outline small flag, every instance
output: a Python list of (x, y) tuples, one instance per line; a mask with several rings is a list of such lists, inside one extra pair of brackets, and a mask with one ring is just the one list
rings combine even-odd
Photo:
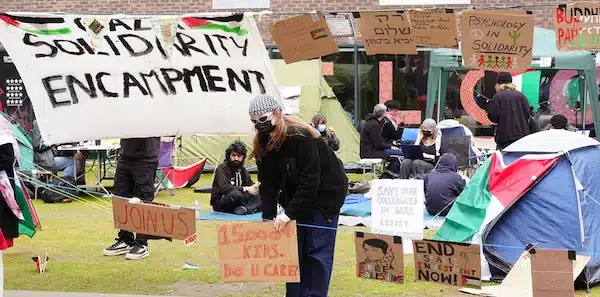
[(167, 59), (170, 59), (173, 47), (174, 40), (176, 35), (179, 22), (179, 18), (159, 19), (152, 19), (151, 24), (164, 50), (163, 56)]
[(319, 28), (321, 29), (314, 30), (310, 32), (313, 39), (314, 40), (323, 39), (321, 38), (326, 38), (328, 37), (326, 32), (325, 28)]
[(42, 274), (45, 272), (49, 258), (46, 252), (45, 258), (42, 262), (42, 260), (43, 259), (38, 256), (31, 257), (33, 258), (31, 259), (35, 262), (38, 273)]
[(84, 22), (86, 27), (86, 31), (91, 39), (91, 46), (95, 53), (97, 53), (101, 45), (104, 34), (104, 30), (109, 20), (105, 18), (96, 18), (92, 19), (85, 19)]

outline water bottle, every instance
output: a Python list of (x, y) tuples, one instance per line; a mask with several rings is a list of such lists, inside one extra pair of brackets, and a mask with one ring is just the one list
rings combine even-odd
[(200, 218), (200, 207), (199, 200), (195, 200), (194, 204), (195, 214), (196, 220), (199, 220)]

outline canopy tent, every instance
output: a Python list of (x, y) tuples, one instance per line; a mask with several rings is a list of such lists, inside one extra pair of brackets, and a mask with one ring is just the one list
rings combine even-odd
[[(555, 31), (536, 27), (534, 33), (533, 55), (534, 59), (531, 69), (542, 69), (577, 70), (582, 79), (579, 85), (581, 94), (585, 94), (585, 102), (591, 105), (595, 127), (599, 126), (598, 109), (598, 88), (596, 70), (596, 60), (595, 53), (584, 51), (558, 52), (556, 45), (556, 41)], [(454, 71), (469, 70), (473, 70), (473, 68), (465, 67), (463, 64), (460, 50), (446, 49), (438, 49), (431, 52), (428, 77), (428, 86), (426, 116), (432, 118), (435, 106), (439, 106), (437, 118), (442, 118), (449, 78)], [(552, 65), (548, 66), (544, 65), (540, 65), (539, 60), (543, 58), (546, 59), (552, 58)], [(587, 104), (581, 104), (582, 108), (581, 114), (585, 117)]]
[[(331, 88), (325, 80), (322, 74), (322, 62), (318, 60), (303, 61), (287, 65), (283, 60), (272, 60), (274, 70), (279, 87), (300, 87), (301, 91), (299, 99), (299, 111), (298, 116), (305, 121), (310, 121), (315, 114), (321, 113), (327, 117), (329, 123), (334, 129), (340, 140), (340, 148), (336, 155), (346, 164), (359, 162), (359, 135), (350, 119), (340, 104)], [(253, 135), (183, 135), (182, 140), (176, 151), (176, 160), (178, 166), (190, 165), (198, 160), (199, 156), (207, 159), (207, 167), (216, 165), (223, 161), (225, 149), (235, 140), (239, 139), (246, 144), (248, 150), (252, 150), (252, 143)]]

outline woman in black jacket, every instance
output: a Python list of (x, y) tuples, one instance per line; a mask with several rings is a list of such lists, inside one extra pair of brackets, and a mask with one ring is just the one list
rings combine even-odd
[[(259, 190), (261, 194), (263, 205), (263, 219), (274, 220), (274, 227), (281, 232), (291, 220), (296, 220), (299, 224), (297, 229), (301, 283), (287, 283), (286, 289), (288, 297), (326, 297), (332, 270), (336, 232), (337, 223), (340, 209), (347, 193), (348, 181), (341, 162), (330, 147), (322, 140), (316, 130), (294, 116), (282, 116), (282, 106), (270, 95), (260, 95), (250, 103), (249, 113), (257, 131), (254, 141), (254, 148), (250, 156), (256, 158), (258, 167)], [(284, 208), (278, 214), (277, 207), (278, 203)], [(307, 225), (322, 227), (307, 227)]]

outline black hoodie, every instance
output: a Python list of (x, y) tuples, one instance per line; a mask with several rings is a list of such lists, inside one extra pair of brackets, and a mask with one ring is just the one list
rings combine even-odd
[(219, 165), (215, 171), (215, 176), (213, 182), (210, 204), (213, 205), (214, 202), (220, 199), (225, 195), (234, 190), (238, 190), (243, 192), (243, 188), (254, 184), (248, 171), (242, 166), (238, 168), (232, 168), (229, 166), (227, 160)]
[(390, 144), (383, 141), (382, 136), (382, 129), (379, 120), (373, 115), (368, 115), (364, 124), (361, 130), (360, 137), (360, 158), (387, 158), (383, 150), (391, 148)]
[(437, 168), (425, 176), (424, 182), (425, 184), (425, 204), (427, 211), (432, 215), (439, 214), (444, 217), (448, 212), (452, 206), (445, 207), (452, 202), (460, 195), (466, 184), (462, 178), (457, 172), (457, 160), (455, 156), (446, 152), (440, 159)]

